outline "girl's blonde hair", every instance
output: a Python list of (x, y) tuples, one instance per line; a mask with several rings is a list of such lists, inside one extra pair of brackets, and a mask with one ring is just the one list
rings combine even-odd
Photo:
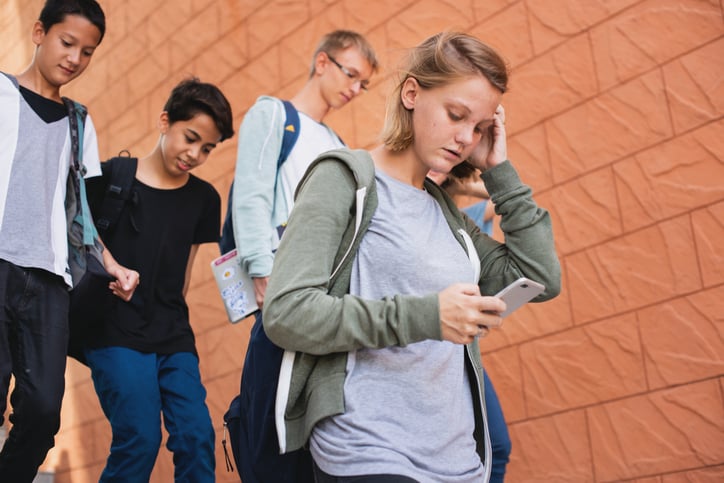
[(401, 90), (404, 83), (410, 77), (415, 78), (422, 89), (429, 89), (442, 86), (472, 75), (482, 75), (497, 89), (503, 94), (507, 89), (508, 71), (506, 63), (494, 49), (472, 36), (458, 32), (444, 32), (432, 36), (410, 51), (400, 74), (399, 81), (388, 100), (385, 122), (382, 134), (382, 141), (387, 148), (393, 151), (400, 151), (409, 147), (414, 139), (412, 120), (412, 111), (404, 107), (401, 98)]

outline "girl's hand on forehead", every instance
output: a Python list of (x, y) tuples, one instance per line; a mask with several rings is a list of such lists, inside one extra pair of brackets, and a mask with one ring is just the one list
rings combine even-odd
[(488, 129), (484, 132), (478, 145), (476, 146), (468, 160), (472, 165), (484, 171), (506, 160), (507, 158), (507, 144), (505, 128), (505, 111), (501, 103), (497, 107), (493, 117), (493, 122)]

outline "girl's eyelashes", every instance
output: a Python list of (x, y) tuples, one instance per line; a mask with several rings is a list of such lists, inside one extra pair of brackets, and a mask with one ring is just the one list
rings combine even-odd
[(448, 115), (451, 120), (455, 122), (461, 121), (463, 118), (463, 117), (453, 112), (449, 111), (448, 110)]

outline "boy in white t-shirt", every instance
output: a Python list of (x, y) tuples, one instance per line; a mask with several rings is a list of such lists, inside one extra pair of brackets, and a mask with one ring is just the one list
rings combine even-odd
[(309, 78), (300, 91), (289, 100), (299, 113), (300, 122), (298, 138), (287, 159), (278, 171), (277, 166), (285, 124), (284, 108), (280, 100), (266, 96), (261, 96), (246, 114), (240, 127), (232, 206), (235, 241), (242, 263), (254, 281), (257, 303), (262, 308), (266, 285), (273, 261), (272, 233), (276, 227), (286, 222), (292, 208), (294, 191), (299, 180), (313, 160), (322, 152), (344, 146), (336, 134), (321, 122), (331, 110), (342, 108), (363, 91), (367, 90), (370, 76), (376, 71), (378, 63), (371, 45), (358, 33), (339, 29), (324, 36), (314, 54)]
[[(0, 305), (0, 425), (3, 421), (11, 375), (16, 379), (11, 397), (12, 413), (8, 418), (13, 425), (0, 455), (0, 481), (19, 483), (32, 481), (50, 448), (54, 447), (54, 437), (59, 428), (68, 339), (69, 290), (74, 283), (68, 265), (68, 241), (65, 203), (69, 177), (71, 144), (67, 112), (60, 94), (60, 88), (80, 75), (86, 68), (105, 31), (105, 18), (101, 7), (93, 0), (48, 0), (32, 30), (32, 40), (36, 47), (31, 64), (19, 75), (0, 74)], [(103, 254), (104, 267), (116, 279), (108, 289), (128, 301), (138, 283), (138, 274), (119, 265), (106, 249)], [(86, 117), (82, 149), (87, 177), (100, 175), (100, 168), (96, 136), (92, 120)]]

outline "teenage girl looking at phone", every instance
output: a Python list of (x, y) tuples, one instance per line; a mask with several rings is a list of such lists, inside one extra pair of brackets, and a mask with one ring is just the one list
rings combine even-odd
[[(547, 287), (535, 302), (555, 297), (560, 289), (560, 267), (554, 248), (549, 213), (534, 202), (530, 188), (522, 184), (506, 153), (505, 112), (500, 102), (508, 81), (507, 67), (499, 54), (478, 39), (462, 33), (440, 33), (411, 49), (388, 107), (382, 145), (370, 151), (337, 150), (321, 155), (300, 182), (294, 209), (279, 248), (267, 290), (263, 324), (270, 339), (286, 350), (277, 393), (277, 426), (281, 452), (309, 445), (318, 482), (446, 481), (467, 482), (490, 480), (491, 456), (483, 392), (483, 372), (477, 339), (500, 325), (505, 303), (492, 295), (523, 275)], [(479, 169), (501, 219), (504, 244), (484, 235), (426, 175), (431, 170), (446, 173), (465, 160)]]

